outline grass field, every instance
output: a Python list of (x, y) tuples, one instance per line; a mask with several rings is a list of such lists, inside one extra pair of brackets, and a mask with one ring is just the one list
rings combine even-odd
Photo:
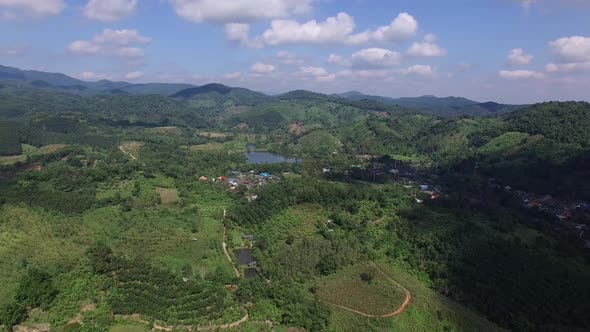
[(35, 147), (27, 144), (22, 144), (22, 151), (23, 151), (21, 155), (13, 156), (0, 156), (0, 165), (11, 165), (17, 162), (24, 162), (27, 160), (27, 156), (42, 155), (50, 154), (58, 151), (68, 145), (62, 144), (52, 144), (44, 146), (40, 148)]
[(403, 313), (391, 318), (367, 318), (335, 307), (332, 311), (330, 331), (442, 331), (504, 331), (478, 314), (455, 302), (435, 292), (424, 285), (413, 276), (400, 269), (384, 263), (377, 263), (381, 270), (409, 290), (412, 295), (412, 301)]
[(214, 132), (207, 131), (203, 132), (199, 132), (198, 135), (201, 136), (211, 138), (224, 138), (228, 137), (228, 134), (221, 132)]
[[(406, 294), (404, 289), (395, 284), (384, 275), (371, 263), (360, 263), (342, 270), (337, 273), (322, 279), (319, 284), (317, 293), (320, 298), (329, 303), (339, 305), (371, 315), (385, 315), (395, 311), (401, 307), (406, 298)], [(362, 277), (371, 279), (366, 281)]]
[(116, 325), (112, 327), (109, 331), (110, 332), (147, 332), (148, 330), (146, 327), (137, 325), (126, 325), (122, 324), (120, 325)]
[(169, 126), (167, 127), (163, 127), (147, 128), (146, 131), (149, 132), (163, 134), (167, 134), (180, 135), (182, 134), (182, 130), (180, 128), (173, 126)]
[(168, 205), (178, 203), (180, 200), (179, 194), (177, 189), (174, 189), (157, 187), (155, 189), (156, 191), (159, 195), (161, 204)]

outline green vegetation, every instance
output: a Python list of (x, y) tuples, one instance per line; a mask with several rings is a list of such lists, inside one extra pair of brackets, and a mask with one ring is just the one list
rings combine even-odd
[[(342, 98), (299, 90), (273, 98), (249, 90), (218, 85), (126, 87), (107, 82), (109, 94), (94, 94), (99, 88), (91, 85), (72, 95), (61, 86), (77, 84), (62, 76), (46, 77), (11, 71), (23, 84), (6, 83), (0, 90), (0, 275), (0, 326), (47, 324), (55, 331), (145, 331), (157, 326), (216, 327), (234, 322), (233, 330), (286, 330), (292, 327), (314, 331), (379, 330), (488, 331), (507, 329), (522, 331), (590, 329), (589, 256), (580, 231), (590, 224), (583, 202), (590, 200), (589, 103), (543, 103), (505, 114), (512, 107), (490, 103), (471, 105), (464, 99), (447, 99), (436, 112), (405, 109), (387, 100)], [(580, 205), (563, 223), (551, 220), (558, 211), (523, 208), (523, 201), (514, 196), (515, 189), (537, 194), (531, 201), (548, 194)], [(237, 278), (222, 248), (222, 241), (231, 249), (248, 247), (256, 261), (257, 278)], [(292, 164), (250, 165), (242, 152), (250, 142), (259, 150), (299, 157), (304, 161)], [(431, 113), (444, 114), (458, 102), (461, 112), (474, 108), (494, 117), (435, 117)], [(175, 96), (115, 94), (114, 90), (168, 91)], [(402, 307), (403, 311), (394, 317), (375, 319), (347, 310), (351, 309), (372, 315), (385, 315)], [(442, 188), (436, 196), (421, 192), (417, 186), (423, 183)], [(232, 190), (222, 177), (238, 179), (243, 184)], [(403, 307), (407, 289), (412, 296), (409, 306)], [(263, 172), (272, 173), (270, 179), (255, 176)], [(254, 240), (243, 240), (243, 234), (253, 234)], [(238, 322), (248, 312), (248, 322)], [(431, 97), (419, 102), (435, 103)]]

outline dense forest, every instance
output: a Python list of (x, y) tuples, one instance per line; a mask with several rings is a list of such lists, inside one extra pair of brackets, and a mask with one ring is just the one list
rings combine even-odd
[[(12, 72), (0, 89), (0, 283), (0, 331), (46, 323), (55, 331), (106, 331), (125, 325), (141, 329), (232, 326), (247, 331), (300, 328), (310, 331), (377, 330), (568, 331), (590, 329), (590, 254), (588, 248), (590, 229), (590, 104), (582, 102), (552, 102), (520, 107), (471, 104), (467, 99), (446, 99), (436, 112), (367, 96), (331, 96), (300, 90), (273, 97), (249, 90), (214, 84), (201, 87), (156, 85), (131, 87), (114, 81), (107, 87), (128, 93), (106, 93), (97, 85), (89, 85), (83, 94), (62, 88), (79, 83), (60, 76), (43, 77), (49, 85), (39, 83), (39, 72)], [(258, 152), (298, 158), (298, 162), (259, 164), (249, 161), (246, 144)], [(382, 314), (404, 307), (395, 317), (371, 319), (354, 312)], [(236, 250), (249, 250), (256, 262), (238, 263)], [(407, 307), (402, 306), (404, 290), (413, 295)], [(464, 105), (460, 112), (451, 113), (452, 103)], [(255, 277), (246, 277), (249, 268)]]

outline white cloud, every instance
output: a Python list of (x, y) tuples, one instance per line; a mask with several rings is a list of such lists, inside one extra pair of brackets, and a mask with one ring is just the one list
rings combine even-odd
[(405, 12), (398, 15), (388, 26), (384, 26), (377, 29), (373, 32), (370, 32), (371, 38), (377, 41), (398, 41), (407, 39), (413, 37), (416, 33), (418, 29), (418, 23), (416, 19), (411, 15)]
[(177, 15), (187, 20), (199, 23), (203, 22), (224, 23), (245, 23), (271, 19), (288, 17), (292, 15), (305, 13), (311, 11), (313, 0), (170, 0), (171, 3)]
[(341, 56), (334, 54), (330, 54), (328, 58), (328, 62), (332, 64), (334, 64), (342, 66), (350, 66), (350, 60), (345, 59)]
[(84, 14), (87, 18), (104, 22), (113, 22), (119, 20), (132, 14), (138, 4), (138, 0), (90, 0), (86, 5), (84, 9)]
[(150, 43), (152, 39), (148, 37), (142, 36), (137, 30), (131, 29), (114, 30), (110, 29), (106, 29), (99, 35), (95, 36), (94, 40), (96, 43), (103, 44), (132, 45), (130, 44), (145, 44)]
[(590, 71), (590, 37), (573, 36), (571, 37), (565, 37), (549, 42), (550, 49), (555, 58), (555, 63), (550, 63), (546, 65), (546, 71), (551, 73), (560, 72), (574, 73)]
[(274, 65), (270, 64), (266, 64), (261, 62), (256, 62), (258, 63), (253, 64), (250, 69), (252, 73), (257, 74), (267, 74), (272, 72), (275, 71), (276, 67)]
[(433, 68), (429, 65), (413, 65), (409, 67), (402, 70), (402, 73), (406, 75), (416, 75), (426, 77), (431, 77), (435, 75), (435, 72)]
[(134, 80), (142, 78), (144, 75), (144, 73), (140, 71), (135, 71), (127, 73), (124, 77), (127, 80)]
[(590, 71), (590, 60), (589, 62), (571, 63), (551, 63), (547, 64), (545, 68), (547, 72), (553, 73), (558, 72), (572, 73), (579, 72), (583, 72)]
[(553, 54), (557, 57), (560, 62), (569, 63), (587, 62), (590, 61), (590, 37), (573, 36), (571, 37), (565, 37), (549, 42), (549, 45)]
[(324, 76), (328, 74), (327, 70), (325, 68), (319, 67), (309, 66), (307, 67), (301, 67), (301, 71), (303, 74), (307, 74), (315, 76)]
[(308, 77), (312, 77), (316, 79), (317, 81), (322, 82), (328, 82), (332, 81), (336, 79), (336, 75), (334, 74), (330, 74), (326, 69), (321, 67), (308, 66), (306, 67), (301, 67), (300, 70), (300, 76)]
[(223, 76), (223, 78), (231, 80), (240, 78), (241, 77), (241, 73), (239, 72), (231, 72), (233, 73), (228, 73)]
[(250, 25), (243, 23), (229, 23), (225, 25), (225, 31), (226, 39), (231, 42), (240, 45), (246, 45), (246, 46), (250, 44), (249, 37)]
[(510, 80), (529, 79), (541, 79), (545, 77), (543, 73), (538, 72), (529, 70), (501, 70), (499, 73), (500, 77)]
[(12, 45), (10, 46), (0, 46), (0, 56), (21, 56), (27, 53), (30, 49), (30, 45)]
[(101, 34), (97, 35), (91, 40), (79, 40), (70, 43), (67, 48), (70, 53), (78, 55), (96, 55), (113, 56), (136, 60), (144, 57), (144, 50), (137, 46), (150, 43), (152, 38), (143, 36), (136, 30), (131, 30), (127, 29), (119, 30), (105, 29)]
[(532, 62), (533, 58), (533, 56), (529, 54), (526, 54), (524, 50), (521, 48), (517, 48), (509, 51), (509, 53), (507, 57), (508, 61), (508, 64), (511, 66), (528, 65)]
[(415, 41), (408, 50), (407, 53), (412, 56), (431, 57), (437, 57), (446, 55), (447, 51), (436, 44), (428, 42), (424, 42), (420, 43)]
[(243, 44), (259, 47), (266, 46), (273, 46), (285, 44), (334, 44), (357, 45), (365, 44), (371, 42), (388, 42), (405, 40), (415, 35), (418, 28), (418, 22), (409, 13), (401, 13), (387, 26), (382, 26), (373, 31), (369, 30), (358, 33), (354, 33), (356, 25), (354, 18), (346, 13), (342, 12), (333, 17), (329, 17), (324, 21), (311, 20), (304, 23), (300, 23), (294, 20), (281, 19), (272, 21), (270, 28), (266, 30), (252, 41)]
[(7, 19), (15, 19), (23, 16), (39, 18), (59, 14), (65, 9), (66, 5), (63, 0), (0, 0), (0, 17)]
[(352, 55), (350, 61), (353, 67), (360, 68), (382, 68), (395, 66), (399, 64), (401, 59), (401, 54), (397, 52), (379, 48), (369, 48), (357, 52)]
[(273, 20), (271, 23), (271, 28), (266, 30), (258, 39), (265, 45), (273, 45), (303, 43), (346, 43), (355, 27), (354, 18), (345, 13), (340, 13), (335, 17), (330, 17), (324, 22), (318, 22), (314, 20), (301, 24), (293, 20)]
[(86, 71), (75, 75), (78, 79), (90, 81), (91, 80), (96, 80), (111, 79), (111, 76), (107, 74), (101, 74), (90, 71)]

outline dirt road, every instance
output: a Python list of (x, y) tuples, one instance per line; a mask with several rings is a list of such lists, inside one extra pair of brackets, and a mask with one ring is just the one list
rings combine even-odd
[(406, 297), (404, 301), (400, 307), (396, 310), (390, 313), (382, 315), (374, 315), (366, 313), (347, 307), (336, 304), (331, 302), (324, 301), (330, 305), (361, 315), (365, 317), (374, 318), (386, 318), (395, 316), (401, 314), (407, 307), (410, 303), (412, 298), (411, 293), (404, 287), (381, 270), (377, 265), (373, 263), (376, 269), (387, 279), (394, 284), (401, 288), (405, 291)]

